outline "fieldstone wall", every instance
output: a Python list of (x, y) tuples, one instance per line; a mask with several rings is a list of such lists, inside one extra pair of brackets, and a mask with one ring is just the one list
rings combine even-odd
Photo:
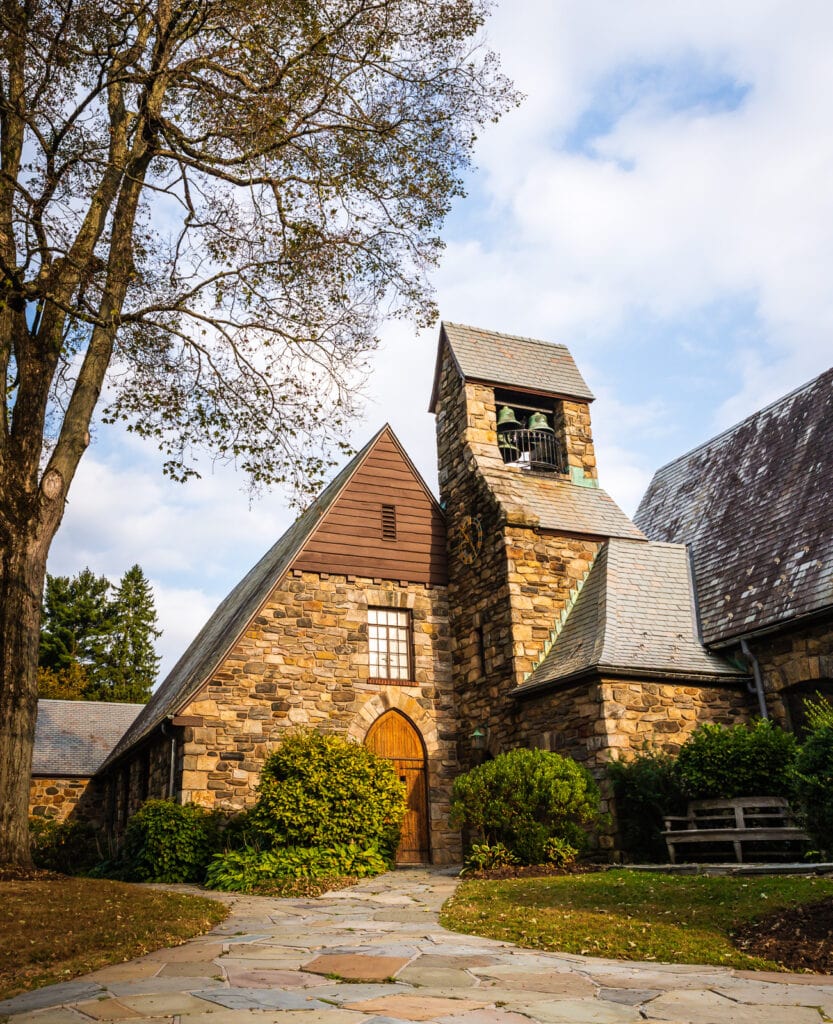
[[(447, 594), (444, 587), (296, 571), (288, 573), (198, 696), (178, 716), (187, 723), (182, 730), (181, 799), (234, 811), (252, 805), (264, 758), (287, 730), (300, 727), (331, 731), (362, 741), (373, 721), (386, 710), (395, 707), (408, 716), (421, 734), (426, 748), (432, 849), (435, 863), (459, 860), (459, 835), (449, 829), (447, 821), (452, 781), (458, 772), (456, 751), (457, 725), (451, 681)], [(413, 632), (413, 680), (403, 684), (382, 683), (369, 679), (367, 607), (409, 608)]]
[(49, 777), (33, 776), (30, 783), (30, 798), (29, 813), (30, 817), (40, 817), (62, 822), (70, 818), (91, 823), (97, 827), (103, 827), (106, 819), (106, 797), (104, 788), (98, 780), (87, 777)]
[(786, 728), (799, 729), (803, 726), (803, 699), (819, 695), (833, 699), (833, 621), (829, 619), (797, 626), (779, 633), (749, 641), (749, 646), (758, 659), (761, 668), (768, 708), (774, 720)]
[(612, 850), (615, 844), (616, 819), (611, 790), (607, 783), (605, 765), (613, 759), (628, 759), (647, 747), (675, 755), (696, 726), (706, 722), (727, 725), (751, 720), (755, 705), (744, 684), (717, 686), (699, 684), (693, 681), (676, 684), (635, 680), (593, 679), (569, 687), (545, 691), (518, 701), (519, 706), (517, 739), (521, 744), (555, 751), (573, 758), (588, 768), (600, 784), (603, 799), (602, 810), (612, 815), (610, 830), (598, 838), (602, 850)]
[[(511, 486), (523, 469), (504, 465), (498, 449), (494, 388), (461, 379), (446, 349), (441, 362), (436, 413), (440, 493), (447, 517), (450, 615), (453, 635), (452, 658), (460, 710), (461, 758), (467, 766), (477, 759), (468, 740), (476, 727), (487, 727), (492, 754), (523, 742), (524, 729), (517, 719), (518, 708), (510, 695), (543, 656), (558, 618), (589, 570), (600, 544), (597, 539), (563, 535), (537, 529), (537, 519), (523, 509)], [(597, 475), (587, 403), (561, 402), (563, 420), (555, 426), (562, 431), (570, 465), (594, 480)]]
[(591, 425), (589, 406), (587, 402), (565, 400), (560, 402), (554, 426), (557, 434), (562, 437), (565, 447), (568, 468), (571, 474), (576, 472), (588, 479), (598, 479), (598, 474)]

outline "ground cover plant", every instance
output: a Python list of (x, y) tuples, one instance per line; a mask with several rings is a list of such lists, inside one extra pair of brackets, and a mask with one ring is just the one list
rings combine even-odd
[(228, 915), (227, 907), (216, 900), (157, 891), (109, 880), (45, 876), (22, 880), (0, 881), (0, 998), (49, 983), (64, 981), (98, 968), (132, 958), (162, 947), (175, 945), (211, 929)]
[(764, 914), (833, 897), (833, 879), (794, 877), (732, 877), (672, 876), (656, 873), (615, 870), (555, 877), (464, 882), (442, 910), (441, 924), (454, 930), (512, 942), (531, 948), (629, 960), (721, 965), (749, 969), (772, 969), (782, 965), (774, 959), (778, 948), (769, 946), (765, 955), (756, 955), (754, 942), (740, 949), (733, 935)]

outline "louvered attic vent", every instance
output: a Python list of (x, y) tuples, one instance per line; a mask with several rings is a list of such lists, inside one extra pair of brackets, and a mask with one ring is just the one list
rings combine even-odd
[(397, 536), (396, 519), (396, 506), (384, 504), (381, 507), (382, 531), (382, 538), (385, 540), (395, 541)]

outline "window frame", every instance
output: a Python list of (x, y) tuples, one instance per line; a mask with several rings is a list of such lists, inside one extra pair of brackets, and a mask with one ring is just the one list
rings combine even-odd
[[(413, 628), (411, 611), (407, 609), (376, 606), (368, 606), (367, 628), (368, 632), (368, 674), (370, 682), (375, 683), (398, 685), (414, 685)], [(392, 667), (391, 658), (392, 653), (397, 657), (404, 653), (405, 660), (404, 675), (391, 674)], [(397, 643), (404, 642), (404, 651), (391, 652), (390, 648), (392, 637)], [(380, 614), (386, 617), (392, 616), (400, 621), (395, 622), (372, 620)], [(376, 651), (372, 649), (374, 642), (379, 645)]]

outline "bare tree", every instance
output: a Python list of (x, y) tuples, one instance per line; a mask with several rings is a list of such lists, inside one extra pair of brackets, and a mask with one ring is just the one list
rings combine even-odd
[(316, 487), (349, 415), (354, 376), (372, 346), (380, 312), (429, 319), (434, 315), (426, 275), (442, 248), (437, 231), (460, 185), (476, 131), (516, 101), (493, 56), (478, 43), (486, 0), (0, 0), (0, 497), (0, 863), (28, 863), (27, 800), (35, 716), (39, 616), (47, 556), (102, 393), (101, 421), (118, 421), (161, 446), (167, 473), (180, 481), (195, 473), (199, 450), (236, 462), (257, 485), (287, 480), (302, 488)]

